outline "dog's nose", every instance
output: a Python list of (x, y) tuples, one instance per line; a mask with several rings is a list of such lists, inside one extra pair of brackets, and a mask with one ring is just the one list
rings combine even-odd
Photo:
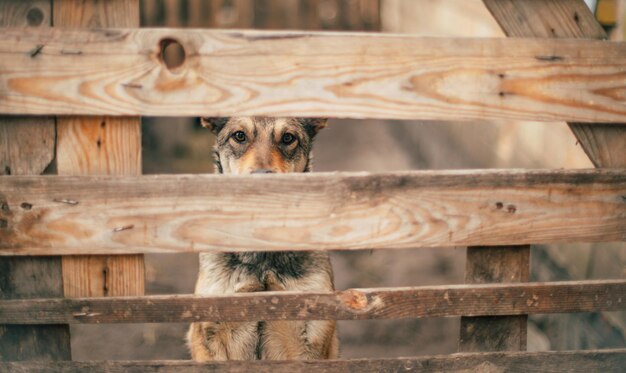
[(274, 171), (267, 169), (258, 169), (254, 171), (253, 170), (252, 174), (263, 174), (274, 173)]

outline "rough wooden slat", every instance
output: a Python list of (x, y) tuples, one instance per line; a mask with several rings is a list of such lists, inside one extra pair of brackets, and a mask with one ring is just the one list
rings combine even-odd
[(41, 174), (50, 164), (54, 160), (55, 137), (55, 123), (54, 118), (44, 117), (23, 117), (1, 116), (0, 137), (0, 175), (8, 175)]
[[(522, 314), (518, 316), (506, 316), (462, 317), (459, 344), (459, 352), (510, 351), (526, 351), (527, 333), (527, 315)], [(465, 275), (465, 284), (508, 283), (525, 282), (529, 280), (530, 264), (530, 245), (510, 247), (468, 247)]]
[[(485, 4), (501, 27), (508, 36), (521, 37), (567, 38), (606, 39), (607, 35), (583, 0), (484, 0)], [(589, 157), (596, 167), (626, 168), (626, 130), (621, 126), (597, 123), (593, 124), (569, 123), (570, 128)]]
[[(0, 175), (39, 175), (45, 170), (54, 158), (55, 136), (55, 124), (53, 118), (41, 117), (0, 117)], [(62, 297), (61, 259), (57, 257), (0, 257), (0, 299), (48, 297)], [(71, 358), (69, 325), (0, 325), (0, 361), (31, 360), (54, 360)], [(51, 10), (50, 1), (31, 1), (1, 0), (0, 5), (0, 26), (42, 27), (49, 26), (51, 21)], [(0, 192), (0, 223), (5, 216), (13, 213)]]
[(203, 297), (191, 295), (177, 295), (134, 297), (16, 300), (0, 301), (0, 322), (18, 324), (64, 323), (78, 324), (85, 323), (139, 323), (217, 321), (292, 320), (329, 320), (386, 319), (489, 315), (487, 316), (517, 315), (531, 313), (558, 313), (626, 310), (626, 281), (622, 280), (479, 285), (459, 285), (404, 288), (354, 289), (331, 293), (268, 292), (237, 294), (229, 296)]
[[(626, 43), (573, 40), (530, 40), (423, 38), (391, 35), (162, 29), (118, 30), (57, 30), (45, 33), (7, 29), (0, 41), (0, 92), (4, 92), (0, 105), (0, 113), (123, 115), (244, 115), (448, 119), (505, 118), (543, 121), (566, 120), (585, 122), (626, 122), (626, 105), (623, 87), (626, 81)], [(170, 72), (160, 61), (160, 46), (165, 39), (178, 40), (186, 50), (186, 63)]]
[[(141, 139), (139, 118), (75, 117), (59, 117), (57, 121), (57, 167), (59, 175), (141, 175)], [(62, 262), (65, 297), (140, 295), (144, 294), (144, 261), (142, 255), (122, 255), (120, 256), (64, 256)], [(139, 27), (139, 0), (125, 0), (105, 1), (91, 0), (78, 2), (71, 0), (54, 0), (53, 19), (55, 26), (90, 28), (115, 27)]]
[(380, 359), (296, 361), (238, 361), (199, 363), (188, 361), (145, 361), (71, 362), (39, 363), (35, 362), (21, 363), (0, 363), (0, 369), (15, 373), (71, 373), (88, 371), (96, 373), (100, 372), (113, 373), (121, 372), (184, 373), (226, 372), (235, 373), (258, 372), (325, 372), (329, 373), (360, 372), (474, 372), (478, 373), (501, 372), (521, 373), (538, 372), (544, 373), (557, 372), (587, 373), (592, 372), (621, 373), (626, 363), (626, 350), (622, 349), (607, 350), (519, 353), (467, 353), (444, 356)]
[(604, 39), (608, 36), (598, 23), (586, 4), (581, 0), (483, 0), (483, 2), (507, 36), (514, 37), (561, 38), (575, 38)]
[(579, 142), (588, 156), (596, 167), (613, 168), (626, 168), (626, 129), (622, 126), (614, 124), (595, 124), (569, 123), (571, 129), (575, 134)]
[[(61, 257), (8, 257), (0, 259), (0, 299), (22, 299), (63, 296), (63, 290), (61, 272)], [(0, 321), (0, 361), (46, 360), (46, 361), (71, 359), (69, 325), (51, 325), (56, 323), (35, 326), (29, 325), (3, 325)]]
[(15, 177), (0, 179), (0, 189), (13, 213), (4, 217), (6, 227), (0, 230), (0, 255), (30, 254), (39, 255), (51, 254), (167, 252), (309, 250), (434, 247), (464, 245), (494, 245), (562, 242), (624, 242), (626, 238), (626, 170), (545, 171), (423, 171), (382, 174), (348, 173), (231, 176), (221, 175), (158, 175), (135, 177)]

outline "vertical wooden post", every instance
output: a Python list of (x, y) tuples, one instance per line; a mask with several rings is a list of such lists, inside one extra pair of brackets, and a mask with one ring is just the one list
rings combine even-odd
[[(141, 149), (140, 118), (92, 117), (57, 118), (57, 163), (58, 173), (64, 175), (141, 175)], [(144, 266), (143, 255), (121, 255), (117, 256), (73, 256), (63, 257), (63, 271), (64, 295), (68, 297), (142, 295), (144, 291)], [(139, 27), (139, 0), (112, 0), (108, 1), (92, 0), (77, 1), (69, 0), (53, 0), (53, 25), (59, 27)]]
[[(521, 351), (526, 350), (527, 334), (527, 315), (519, 316), (477, 317), (462, 317), (459, 350), (463, 352), (496, 351)], [(529, 280), (530, 246), (524, 244), (523, 246), (501, 247), (468, 247), (465, 279), (465, 283), (471, 284), (490, 283), (504, 283), (525, 282)]]
[[(55, 135), (55, 127), (54, 118), (44, 117), (0, 117), (0, 175), (40, 175), (54, 159)], [(52, 297), (63, 297), (63, 290), (60, 257), (1, 257), (0, 262), (0, 299)], [(69, 325), (0, 325), (0, 361), (47, 360), (71, 360)], [(51, 5), (49, 0), (20, 1), (16, 0), (0, 0), (0, 26), (50, 27), (51, 23)], [(11, 215), (13, 210), (21, 208), (20, 206), (10, 206), (0, 193), (0, 220), (7, 215)]]

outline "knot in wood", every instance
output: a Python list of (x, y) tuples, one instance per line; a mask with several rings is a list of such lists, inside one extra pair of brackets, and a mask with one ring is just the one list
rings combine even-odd
[(347, 290), (341, 293), (340, 298), (344, 304), (346, 306), (351, 309), (356, 310), (363, 310), (368, 304), (368, 300), (366, 294), (360, 291), (351, 289), (352, 290)]

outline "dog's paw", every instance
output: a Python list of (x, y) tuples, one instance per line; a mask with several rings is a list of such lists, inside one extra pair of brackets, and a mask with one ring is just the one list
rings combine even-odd
[(280, 282), (276, 275), (274, 273), (270, 272), (265, 276), (264, 282), (265, 284), (265, 289), (268, 291), (285, 291), (287, 290), (282, 282)]
[(236, 285), (234, 289), (235, 293), (243, 293), (260, 292), (265, 290), (262, 284), (261, 284), (257, 282), (249, 282), (247, 283), (241, 283)]

